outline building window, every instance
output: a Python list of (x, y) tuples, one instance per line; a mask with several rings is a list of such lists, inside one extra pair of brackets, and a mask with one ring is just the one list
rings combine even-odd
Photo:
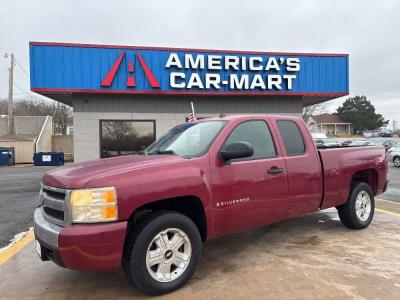
[(148, 147), (152, 143), (155, 141), (155, 121), (141, 120), (100, 120), (100, 157), (103, 158), (124, 155), (136, 154)]

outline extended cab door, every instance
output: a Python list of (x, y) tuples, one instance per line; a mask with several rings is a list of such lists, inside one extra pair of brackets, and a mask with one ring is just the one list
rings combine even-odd
[(279, 141), (282, 146), (287, 172), (289, 189), (288, 193), (289, 209), (289, 217), (293, 217), (303, 215), (318, 210), (320, 206), (322, 195), (322, 174), (320, 162), (317, 151), (307, 127), (302, 120), (295, 118), (289, 118), (281, 119), (278, 117), (274, 117), (274, 121), (279, 135)]
[(254, 147), (254, 155), (249, 158), (234, 160), (227, 164), (221, 160), (216, 150), (215, 157), (211, 158), (213, 200), (213, 215), (215, 236), (228, 234), (278, 221), (286, 218), (288, 209), (287, 196), (288, 189), (287, 180), (287, 174), (284, 160), (274, 141), (274, 135), (271, 131), (267, 119), (256, 119), (239, 122), (224, 136), (218, 150), (223, 149), (228, 143), (243, 141), (249, 142)]

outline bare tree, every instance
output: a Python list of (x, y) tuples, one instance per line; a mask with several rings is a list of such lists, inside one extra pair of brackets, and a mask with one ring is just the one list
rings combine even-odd
[(136, 135), (136, 134), (133, 129), (128, 122), (112, 121), (103, 121), (102, 125), (104, 132), (106, 145), (108, 141), (111, 144), (106, 148), (113, 148), (117, 151), (118, 155), (121, 155), (121, 152), (124, 147), (123, 147), (126, 136), (130, 133), (134, 134), (132, 135)]
[(8, 104), (7, 100), (1, 99), (0, 100), (0, 115), (7, 115), (8, 113)]
[(304, 107), (303, 110), (303, 119), (306, 120), (308, 116), (316, 115), (320, 114), (325, 113), (328, 111), (329, 105), (328, 103), (318, 103), (316, 104)]
[(54, 132), (56, 133), (65, 135), (67, 132), (67, 128), (72, 125), (72, 108), (66, 105), (54, 101), (42, 99), (30, 95), (25, 98), (21, 100), (15, 102), (14, 107), (14, 111), (16, 116), (52, 116), (53, 120)]
[(72, 126), (72, 110), (69, 106), (59, 103), (56, 105), (55, 112), (53, 118), (55, 126), (55, 132), (63, 135), (67, 134), (67, 128), (71, 126)]

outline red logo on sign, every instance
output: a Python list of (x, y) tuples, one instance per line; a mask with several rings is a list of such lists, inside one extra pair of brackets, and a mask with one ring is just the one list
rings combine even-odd
[[(101, 87), (107, 87), (111, 86), (112, 82), (121, 63), (125, 55), (125, 50), (119, 56), (109, 71), (103, 79), (101, 83)], [(140, 64), (152, 88), (160, 88), (160, 84), (152, 72), (143, 59), (140, 53), (136, 53), (136, 57), (137, 57)], [(128, 61), (128, 76), (126, 86), (132, 88), (136, 86), (136, 82), (134, 76), (134, 65), (132, 61)]]

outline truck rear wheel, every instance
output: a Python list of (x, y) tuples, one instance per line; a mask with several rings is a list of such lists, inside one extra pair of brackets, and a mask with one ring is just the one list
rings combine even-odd
[(131, 236), (127, 239), (123, 261), (123, 266), (126, 276), (144, 293), (150, 295), (159, 295), (171, 292), (185, 285), (192, 276), (195, 270), (201, 256), (202, 244), (200, 234), (196, 226), (190, 218), (178, 213), (165, 211), (153, 214), (148, 217), (135, 228), (133, 230)]
[(374, 197), (371, 187), (367, 183), (361, 182), (353, 186), (349, 199), (347, 203), (338, 207), (338, 211), (341, 222), (347, 227), (351, 229), (362, 229), (367, 227), (371, 222), (373, 218), (375, 206)]

